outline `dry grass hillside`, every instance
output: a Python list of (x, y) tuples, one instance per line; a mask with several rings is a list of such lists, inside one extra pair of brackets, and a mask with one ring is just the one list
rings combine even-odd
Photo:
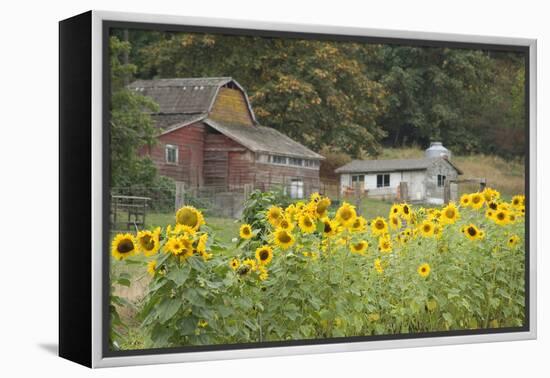
[[(462, 178), (486, 178), (487, 185), (496, 189), (509, 196), (519, 193), (524, 193), (525, 172), (523, 160), (506, 160), (496, 156), (482, 155), (480, 154), (464, 156), (453, 154), (452, 160), (464, 173)], [(410, 148), (401, 148), (399, 149), (385, 149), (379, 159), (388, 159), (419, 158), (424, 157), (424, 151), (420, 149)]]

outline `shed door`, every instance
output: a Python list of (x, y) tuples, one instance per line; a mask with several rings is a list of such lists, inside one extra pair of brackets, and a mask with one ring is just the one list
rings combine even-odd
[(403, 172), (401, 181), (406, 182), (408, 187), (408, 194), (409, 200), (414, 201), (419, 201), (423, 200), (425, 195), (424, 180), (424, 176), (423, 172), (416, 172)]

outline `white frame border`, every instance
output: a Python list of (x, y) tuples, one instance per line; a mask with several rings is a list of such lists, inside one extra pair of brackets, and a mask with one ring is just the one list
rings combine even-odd
[[(244, 358), (357, 351), (398, 348), (536, 339), (537, 309), (536, 303), (537, 293), (536, 287), (537, 221), (537, 153), (536, 118), (537, 88), (536, 84), (537, 70), (537, 41), (533, 39), (402, 31), (306, 24), (273, 23), (224, 19), (98, 11), (92, 11), (92, 294), (92, 367), (107, 367)], [(261, 30), (350, 35), (389, 38), (415, 39), (439, 41), (512, 45), (529, 47), (530, 118), (529, 133), (530, 138), (529, 207), (530, 242), (529, 295), (530, 330), (525, 332), (436, 337), (314, 345), (276, 347), (198, 352), (191, 352), (112, 357), (103, 357), (102, 350), (102, 260), (103, 256), (102, 223), (102, 84), (102, 41), (103, 21), (112, 21), (216, 27)]]

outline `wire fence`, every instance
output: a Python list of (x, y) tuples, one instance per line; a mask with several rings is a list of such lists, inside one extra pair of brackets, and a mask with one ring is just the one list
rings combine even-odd
[(260, 185), (254, 185), (250, 184), (226, 186), (207, 186), (203, 187), (189, 186), (181, 182), (177, 182), (174, 188), (158, 187), (112, 187), (111, 192), (111, 230), (115, 231), (139, 229), (153, 225), (166, 219), (172, 219), (176, 210), (185, 205), (190, 205), (200, 209), (206, 216), (235, 219), (240, 217), (243, 209), (244, 203), (252, 191), (256, 190), (267, 191), (275, 191), (288, 198), (289, 202), (308, 199), (313, 192), (318, 192), (338, 202), (340, 196), (337, 182), (330, 182), (317, 183), (299, 182), (290, 182), (286, 184), (264, 183)]

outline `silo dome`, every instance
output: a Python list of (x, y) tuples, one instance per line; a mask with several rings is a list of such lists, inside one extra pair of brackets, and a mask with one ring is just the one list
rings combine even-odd
[(451, 158), (451, 153), (448, 149), (443, 146), (441, 142), (432, 142), (429, 148), (425, 150), (425, 157), (430, 158), (436, 158), (445, 157), (450, 160)]

